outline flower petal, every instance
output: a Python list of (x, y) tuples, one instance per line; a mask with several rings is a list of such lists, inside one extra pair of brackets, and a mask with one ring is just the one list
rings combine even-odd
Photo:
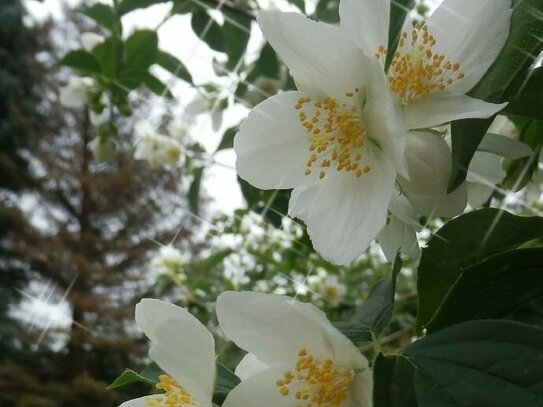
[(194, 317), (187, 311), (172, 304), (152, 299), (144, 299), (136, 307), (136, 322), (152, 341), (150, 356), (159, 366), (176, 380), (202, 405), (211, 405), (211, 396), (215, 379), (215, 362), (214, 339), (207, 329)]
[(390, 0), (342, 0), (339, 6), (340, 24), (341, 28), (357, 46), (359, 46), (369, 57), (377, 52), (380, 46), (387, 48), (388, 44), (390, 9)]
[(123, 403), (118, 407), (145, 407), (149, 405), (148, 403), (151, 401), (153, 402), (152, 407), (168, 407), (166, 403), (166, 399), (164, 395), (157, 394), (159, 395), (154, 395), (142, 397), (130, 400)]
[(404, 109), (404, 118), (409, 129), (418, 129), (438, 126), (456, 120), (470, 118), (488, 118), (505, 107), (508, 103), (498, 104), (490, 103), (461, 94), (454, 94), (447, 92), (439, 92), (417, 100), (408, 105)]
[(217, 316), (221, 328), (227, 337), (233, 341), (241, 348), (255, 355), (260, 361), (273, 367), (284, 365), (288, 365), (292, 368), (300, 349), (304, 348), (315, 357), (322, 359), (330, 358), (345, 368), (367, 368), (367, 361), (354, 345), (329, 322), (324, 313), (312, 305), (300, 302), (285, 296), (250, 292), (227, 292), (222, 293), (217, 300)]
[(478, 183), (468, 182), (467, 187), (468, 201), (470, 206), (475, 209), (482, 207), (490, 198), (494, 189), (492, 186), (482, 184)]
[(306, 162), (310, 154), (308, 134), (299, 121), (297, 112), (294, 107), (297, 101), (303, 94), (299, 92), (286, 92), (274, 96), (266, 100), (254, 108), (243, 123), (234, 140), (234, 147), (237, 157), (236, 165), (239, 176), (260, 189), (286, 189), (301, 185), (313, 184), (318, 179), (314, 176), (305, 176)]
[(531, 156), (533, 152), (532, 148), (525, 143), (499, 134), (487, 133), (484, 137), (478, 148), (478, 151), (492, 153), (513, 160)]
[(283, 396), (276, 385), (276, 381), (282, 377), (285, 370), (291, 368), (291, 366), (286, 366), (283, 368), (267, 369), (243, 381), (230, 391), (223, 404), (222, 407), (254, 407), (256, 404), (259, 407), (292, 407), (295, 400), (292, 396)]
[(262, 362), (256, 358), (256, 356), (251, 353), (247, 353), (238, 364), (235, 370), (235, 374), (243, 381), (261, 372), (262, 371), (270, 368), (270, 366)]
[(347, 407), (371, 407), (373, 404), (373, 375), (371, 369), (366, 369), (361, 372), (357, 374), (354, 378), (348, 405)]
[(340, 29), (328, 24), (315, 22), (300, 14), (274, 11), (261, 11), (257, 18), (265, 37), (290, 69), (299, 90), (305, 91), (318, 92), (318, 96), (344, 97), (345, 92), (351, 92), (365, 82), (365, 68), (368, 59), (347, 37)]
[(500, 53), (509, 35), (510, 18), (512, 13), (510, 0), (445, 0), (428, 20), (428, 25), (437, 42), (436, 51), (445, 55), (447, 59), (460, 64), (460, 71), (465, 74), (464, 79), (456, 81), (446, 89), (450, 92), (465, 93), (478, 83)]
[(421, 216), (432, 216), (453, 217), (463, 212), (467, 203), (467, 193), (466, 184), (464, 183), (454, 191), (449, 194), (442, 193), (440, 194), (419, 194), (406, 191), (406, 196)]
[(332, 169), (321, 182), (312, 186), (295, 188), (291, 196), (289, 207), (289, 216), (300, 218), (306, 223), (309, 235), (316, 250), (326, 259), (336, 264), (346, 264), (353, 260), (364, 251), (386, 223), (387, 209), (394, 188), (395, 174), (393, 166), (380, 150), (368, 144), (364, 150), (365, 156), (363, 165), (371, 166), (371, 171), (358, 178), (352, 173), (338, 172)]
[(490, 153), (477, 151), (474, 156), (470, 164), (466, 179), (467, 181), (478, 183), (492, 187), (502, 181), (506, 175), (506, 171), (502, 168), (500, 156)]

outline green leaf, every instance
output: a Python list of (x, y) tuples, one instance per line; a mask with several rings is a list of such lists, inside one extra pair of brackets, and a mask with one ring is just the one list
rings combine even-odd
[(402, 266), (402, 262), (398, 253), (397, 255), (390, 276), (378, 281), (371, 289), (368, 296), (355, 315), (349, 322), (336, 325), (341, 331), (346, 333), (351, 339), (356, 338), (355, 342), (366, 341), (371, 341), (374, 336), (378, 336), (388, 324), (392, 317), (396, 284), (396, 280)]
[(379, 352), (375, 360), (373, 369), (374, 377), (374, 388), (373, 397), (374, 407), (417, 407), (416, 397), (414, 390), (414, 367), (401, 356), (394, 356), (386, 357)]
[(465, 322), (439, 331), (412, 344), (403, 353), (416, 367), (415, 385), (418, 404), (421, 407), (478, 407), (482, 406), (507, 407), (514, 405), (536, 407), (543, 407), (543, 329), (536, 327), (511, 321), (486, 320)]
[(104, 41), (93, 48), (92, 53), (100, 63), (102, 73), (109, 78), (117, 78), (123, 67), (123, 53), (124, 43), (116, 36), (110, 36)]
[(221, 52), (227, 52), (226, 41), (221, 28), (207, 13), (206, 11), (200, 10), (192, 13), (191, 25), (194, 32), (199, 38), (206, 42), (211, 49)]
[(543, 68), (540, 67), (530, 72), (528, 79), (519, 93), (510, 97), (508, 101), (509, 103), (503, 111), (504, 114), (543, 121), (543, 109), (540, 108), (543, 104)]
[(190, 185), (188, 192), (188, 197), (189, 207), (192, 213), (196, 215), (200, 214), (199, 213), (200, 197), (200, 189), (203, 173), (204, 168), (197, 168), (193, 174), (193, 179)]
[(143, 82), (147, 88), (157, 95), (171, 99), (173, 98), (173, 95), (168, 88), (166, 84), (161, 81), (155, 76), (147, 72), (143, 78)]
[(235, 387), (241, 382), (239, 378), (230, 370), (225, 366), (219, 362), (217, 362), (217, 378), (215, 388), (215, 395), (220, 395), (224, 397)]
[(289, 2), (290, 3), (294, 5), (301, 11), (305, 13), (305, 0), (288, 0)]
[(159, 376), (166, 373), (154, 362), (149, 363), (142, 371), (138, 373), (130, 369), (126, 369), (120, 376), (116, 378), (114, 382), (110, 384), (107, 388), (109, 390), (121, 387), (127, 384), (138, 382), (143, 382), (151, 384), (155, 384), (159, 382)]
[(61, 64), (81, 71), (93, 73), (101, 73), (101, 69), (100, 64), (94, 55), (84, 50), (74, 50), (69, 52), (64, 56), (60, 62)]
[(108, 30), (113, 31), (116, 25), (120, 25), (120, 21), (116, 14), (114, 9), (110, 6), (102, 3), (97, 3), (93, 5), (94, 6), (81, 8), (80, 12), (85, 15), (92, 19), (100, 25)]
[[(502, 52), (484, 77), (468, 95), (491, 102), (504, 102), (511, 96), (518, 94), (523, 88), (531, 66), (536, 58), (543, 49), (543, 2), (539, 0), (514, 0), (510, 34)], [(452, 141), (453, 169), (449, 183), (449, 192), (454, 190), (464, 181), (467, 169), (475, 151), (491, 123), (487, 120), (471, 120), (463, 124), (452, 124)]]
[(339, 21), (339, 14), (338, 10), (339, 6), (339, 0), (319, 0), (315, 12), (315, 16), (317, 20), (331, 23), (335, 23)]
[(437, 232), (429, 241), (427, 247), (423, 249), (420, 263), (418, 269), (418, 318), (417, 322), (419, 329), (425, 326), (433, 316), (448, 291), (458, 278), (463, 270), (473, 264), (497, 252), (516, 247), (520, 245), (543, 235), (543, 218), (537, 217), (526, 217), (516, 216), (502, 210), (488, 208), (465, 214), (450, 221)]
[(131, 36), (126, 39), (124, 49), (125, 56), (124, 54), (125, 65), (129, 68), (133, 69), (137, 68), (142, 69), (147, 69), (153, 64), (157, 62), (158, 52), (158, 37), (155, 31), (144, 29), (146, 30), (136, 30)]
[(461, 322), (477, 319), (512, 319), (521, 322), (543, 325), (543, 248), (516, 250), (499, 254), (489, 258), (484, 261), (466, 269), (448, 293), (438, 311), (427, 327), (426, 331), (430, 333)]
[(225, 21), (222, 28), (226, 44), (226, 49), (228, 56), (228, 60), (226, 64), (226, 70), (233, 71), (239, 64), (241, 59), (244, 57), (249, 39), (250, 35), (251, 20), (228, 12), (224, 12)]
[(117, 8), (119, 15), (122, 16), (132, 11), (149, 7), (156, 4), (165, 3), (167, 0), (122, 0), (119, 4)]
[(220, 151), (220, 150), (233, 148), (234, 137), (238, 131), (239, 127), (240, 126), (234, 126), (229, 128), (225, 131), (225, 132), (222, 137), (222, 139), (216, 151)]
[(183, 63), (178, 58), (171, 54), (164, 51), (159, 51), (157, 56), (156, 63), (164, 69), (181, 79), (191, 84), (193, 83), (191, 74)]
[(389, 31), (389, 40), (385, 65), (385, 69), (387, 72), (398, 44), (401, 35), (404, 22), (409, 11), (415, 6), (415, 0), (396, 0), (391, 2)]

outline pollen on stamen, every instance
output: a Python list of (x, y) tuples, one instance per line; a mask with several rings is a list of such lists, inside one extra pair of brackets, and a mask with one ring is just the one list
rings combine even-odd
[[(311, 175), (313, 167), (317, 161), (320, 168), (318, 175), (320, 179), (325, 178), (328, 168), (334, 168), (338, 171), (356, 171), (359, 167), (353, 163), (362, 160), (362, 150), (365, 144), (366, 128), (360, 114), (358, 105), (355, 99), (352, 104), (343, 103), (329, 96), (321, 100), (313, 100), (308, 97), (301, 97), (296, 101), (295, 108), (301, 110), (298, 114), (298, 120), (309, 135), (309, 150), (311, 154), (306, 164), (305, 176)], [(352, 92), (346, 92), (345, 96), (354, 98), (361, 89), (357, 88)]]
[(179, 383), (166, 374), (164, 374), (159, 376), (159, 383), (156, 384), (156, 388), (165, 392), (165, 400), (160, 397), (150, 397), (145, 400), (145, 407), (157, 407), (161, 406), (172, 407), (198, 407), (199, 405)]
[[(387, 76), (390, 90), (399, 95), (403, 103), (407, 104), (417, 99), (426, 97), (431, 93), (444, 90), (458, 80), (464, 79), (464, 73), (459, 72), (460, 64), (446, 59), (445, 55), (434, 52), (437, 40), (429, 31), (428, 26), (424, 23), (417, 23), (412, 31), (402, 33), (399, 40), (397, 49), (391, 62)], [(387, 50), (381, 45), (375, 55), (376, 59), (385, 59)]]
[(327, 359), (323, 361), (313, 356), (303, 347), (298, 353), (298, 356), (293, 370), (285, 372), (282, 378), (276, 381), (276, 385), (281, 395), (293, 397), (297, 402), (296, 407), (338, 407), (342, 406), (347, 397), (353, 381), (354, 373), (348, 369), (336, 366), (333, 360)]

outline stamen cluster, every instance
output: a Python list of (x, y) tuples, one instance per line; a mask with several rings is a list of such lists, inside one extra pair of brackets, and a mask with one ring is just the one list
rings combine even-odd
[(349, 390), (353, 382), (353, 372), (347, 369), (335, 366), (334, 362), (329, 359), (322, 361), (309, 354), (305, 348), (299, 350), (294, 371), (286, 371), (281, 379), (277, 380), (276, 385), (283, 396), (293, 396), (297, 401), (296, 407), (340, 407), (347, 399)]
[[(314, 100), (309, 97), (300, 97), (295, 105), (295, 109), (300, 111), (298, 117), (299, 121), (309, 134), (309, 145), (310, 155), (306, 164), (305, 175), (310, 175), (316, 164), (320, 169), (319, 176), (322, 180), (326, 174), (326, 169), (333, 166), (339, 171), (352, 171), (358, 178), (372, 169), (368, 166), (362, 167), (360, 162), (362, 158), (362, 148), (365, 144), (366, 128), (360, 116), (359, 109), (355, 100), (350, 104), (345, 104), (329, 96), (322, 100)], [(353, 99), (360, 90), (355, 88), (355, 92), (347, 92), (346, 96)]]
[[(430, 33), (426, 24), (417, 23), (410, 33), (406, 32), (402, 33), (388, 72), (388, 79), (390, 90), (399, 95), (405, 105), (417, 99), (425, 97), (434, 92), (443, 90), (456, 81), (464, 78), (464, 74), (459, 71), (460, 63), (448, 60), (445, 55), (435, 52), (436, 38)], [(387, 51), (384, 46), (380, 46), (375, 56), (378, 59), (386, 57)]]
[[(159, 383), (156, 384), (156, 388), (160, 390), (164, 390), (166, 398), (165, 405), (168, 407), (196, 407), (199, 405), (180, 384), (169, 376), (164, 374), (159, 376)], [(150, 397), (146, 401), (146, 407), (161, 407), (164, 405), (162, 399), (159, 397), (156, 398)]]

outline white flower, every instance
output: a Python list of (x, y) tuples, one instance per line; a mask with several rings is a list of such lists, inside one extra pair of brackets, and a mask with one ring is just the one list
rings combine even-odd
[(101, 162), (106, 161), (115, 153), (116, 149), (116, 145), (115, 140), (111, 137), (104, 137), (96, 136), (89, 144), (90, 149), (93, 155), (96, 160)]
[(350, 341), (329, 322), (323, 313), (312, 305), (299, 302), (288, 297), (278, 295), (243, 292), (225, 292), (217, 298), (217, 314), (220, 326), (227, 337), (251, 355), (246, 357), (236, 371), (244, 380), (230, 392), (222, 407), (290, 407), (294, 406), (333, 407), (368, 407), (372, 405), (372, 376), (367, 360)]
[(253, 106), (261, 102), (267, 98), (276, 94), (285, 86), (286, 82), (286, 74), (285, 77), (280, 79), (270, 78), (263, 76), (258, 77), (253, 83), (249, 90), (245, 95), (244, 100)]
[[(425, 23), (413, 25), (410, 17), (406, 18), (400, 39), (387, 74), (388, 84), (397, 101), (403, 108), (404, 118), (409, 129), (429, 128), (462, 118), (486, 118), (501, 110), (506, 104), (492, 104), (466, 96), (467, 92), (477, 84), (500, 53), (509, 35), (510, 18), (512, 13), (510, 0), (444, 0)], [(384, 63), (386, 57), (389, 31), (390, 0), (341, 0), (339, 10), (342, 30), (369, 55), (373, 55)]]
[(162, 246), (157, 256), (153, 259), (152, 264), (154, 268), (158, 274), (174, 274), (180, 277), (185, 281), (186, 277), (182, 271), (187, 261), (186, 257), (177, 249), (173, 247), (169, 246)]
[(337, 275), (327, 274), (319, 286), (318, 292), (331, 306), (335, 306), (339, 305), (345, 295), (347, 291), (347, 287), (341, 282), (339, 280)]
[(173, 118), (169, 123), (167, 129), (170, 136), (176, 140), (180, 142), (181, 141), (186, 137), (188, 130), (187, 125), (181, 120), (177, 118)]
[(405, 152), (410, 179), (399, 177), (399, 182), (401, 186), (401, 190), (420, 215), (425, 216), (434, 216), (453, 217), (463, 212), (467, 203), (467, 194), (465, 183), (451, 193), (447, 195), (447, 186), (452, 170), (452, 157), (450, 149), (445, 140), (434, 132), (428, 131), (409, 132), (407, 139), (407, 146)]
[(104, 42), (105, 38), (104, 36), (97, 34), (93, 32), (83, 32), (80, 37), (80, 41), (82, 45), (84, 50), (88, 52), (92, 51), (94, 47), (103, 42)]
[(151, 166), (156, 168), (163, 167), (175, 164), (179, 159), (181, 155), (181, 146), (178, 141), (170, 137), (158, 133), (152, 128), (148, 122), (142, 121), (135, 126), (136, 133), (140, 135), (141, 139), (134, 153), (134, 158), (148, 161)]
[(395, 191), (388, 208), (389, 216), (387, 223), (378, 235), (377, 239), (382, 249), (385, 256), (390, 262), (394, 261), (398, 250), (401, 250), (405, 255), (414, 260), (418, 260), (420, 253), (420, 249), (416, 233), (421, 229), (419, 222), (419, 217), (416, 211), (405, 196), (400, 191)]
[(60, 88), (59, 97), (60, 102), (64, 107), (73, 108), (80, 108), (86, 105), (88, 93), (94, 85), (94, 81), (92, 78), (84, 77), (71, 77), (69, 83), (65, 86)]
[(136, 307), (136, 322), (151, 341), (150, 356), (167, 374), (160, 376), (160, 382), (156, 387), (164, 392), (164, 394), (147, 396), (125, 402), (120, 407), (164, 407), (168, 406), (185, 407), (212, 407), (212, 397), (216, 375), (214, 340), (212, 335), (198, 320), (185, 310), (172, 304), (153, 299), (143, 299)]
[(299, 90), (275, 95), (254, 108), (242, 125), (234, 141), (239, 176), (260, 189), (294, 189), (289, 206), (289, 214), (305, 221), (315, 249), (326, 259), (339, 264), (348, 263), (364, 251), (386, 222), (387, 209), (394, 187), (397, 172), (407, 175), (403, 152), (406, 131), (386, 86), (386, 79), (380, 63), (368, 57), (337, 27), (311, 21), (298, 13), (260, 12), (258, 19), (264, 35), (290, 69)]

